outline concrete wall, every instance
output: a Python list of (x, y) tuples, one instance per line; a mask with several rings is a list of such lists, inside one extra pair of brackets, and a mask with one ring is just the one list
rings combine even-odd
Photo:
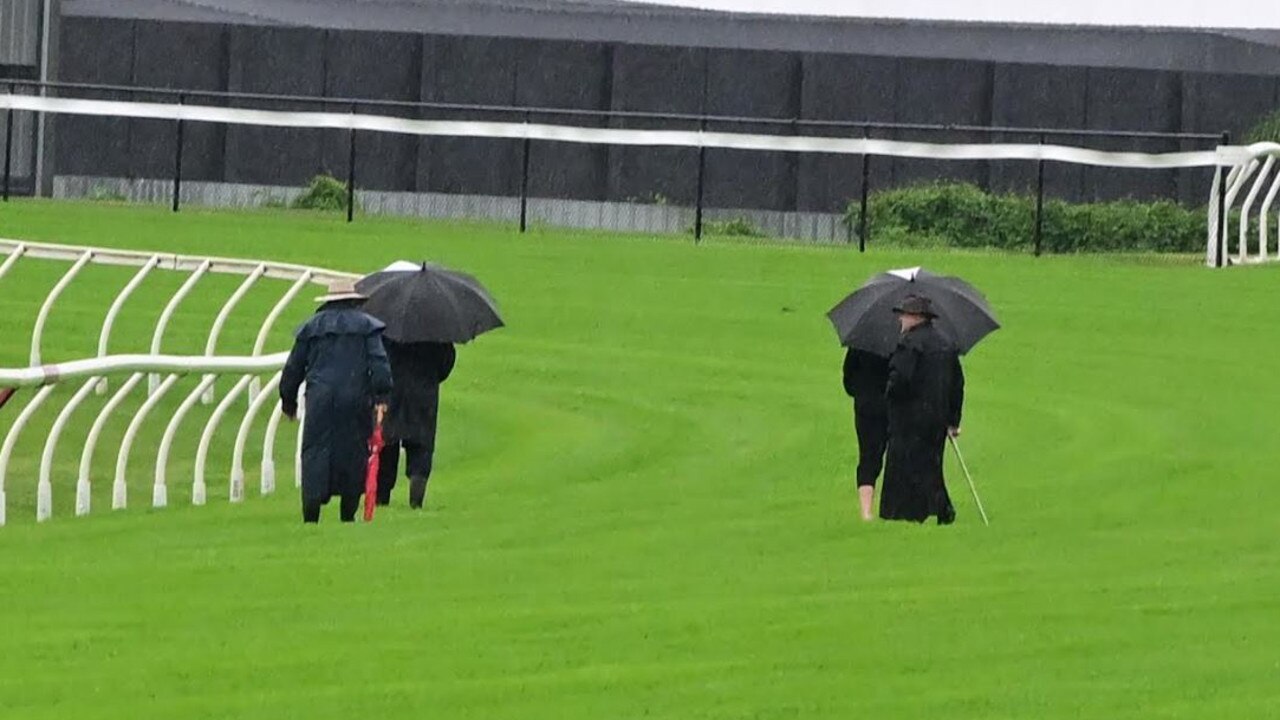
[[(1280, 78), (830, 54), (643, 46), (622, 44), (201, 24), (180, 24), (71, 17), (62, 25), (62, 80), (398, 101), (746, 116), (779, 119), (779, 125), (712, 124), (711, 129), (790, 133), (793, 119), (1175, 131), (1241, 131), (1280, 102)], [(698, 152), (694, 149), (601, 147), (532, 143), (528, 186), (531, 196), (570, 200), (692, 203), (697, 195)], [(408, 137), (361, 133), (357, 143), (357, 186), (377, 191), (509, 196), (519, 194), (522, 142)], [(348, 136), (332, 131), (190, 125), (185, 129), (184, 177), (196, 180), (279, 186), (298, 186), (320, 171), (346, 177)], [(861, 191), (862, 158), (711, 150), (706, 153), (705, 199), (708, 206), (811, 212), (839, 211)], [(166, 122), (59, 117), (58, 174), (167, 178), (173, 169), (174, 126)], [(1049, 163), (1045, 183), (1051, 195), (1072, 199), (1164, 197), (1199, 203), (1208, 190), (1204, 173), (1097, 170)], [(961, 179), (1000, 190), (1032, 190), (1036, 169), (1032, 163), (946, 162), (873, 158), (870, 162), (872, 190), (945, 178)], [(527, 114), (381, 107), (376, 112), (414, 117), (523, 120)], [(872, 131), (872, 136), (948, 142), (988, 141), (986, 134)], [(1192, 143), (1057, 139), (1104, 148), (1152, 150), (1191, 149)], [(691, 128), (692, 123), (615, 117), (611, 126)], [(600, 126), (605, 120), (530, 113), (528, 119)], [(315, 104), (254, 102), (254, 106), (315, 109)], [(858, 135), (858, 130), (810, 129), (809, 134)], [(350, 110), (350, 103), (333, 103), (328, 110)], [(997, 140), (1035, 142), (1034, 135)]]

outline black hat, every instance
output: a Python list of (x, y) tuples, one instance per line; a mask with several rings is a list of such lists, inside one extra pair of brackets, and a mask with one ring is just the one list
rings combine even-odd
[(893, 312), (900, 314), (908, 314), (922, 316), (928, 318), (935, 318), (939, 316), (933, 311), (931, 301), (927, 298), (915, 295), (907, 295), (899, 304), (893, 308)]

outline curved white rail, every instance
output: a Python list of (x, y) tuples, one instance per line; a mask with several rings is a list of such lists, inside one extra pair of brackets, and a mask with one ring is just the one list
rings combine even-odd
[[(282, 373), (276, 373), (268, 383), (263, 392), (253, 399), (241, 422), (236, 437), (233, 453), (231, 476), (233, 489), (240, 486), (242, 494), (245, 476), (244, 463), (244, 455), (252, 425), (262, 408), (271, 400), (281, 381)], [(267, 483), (264, 472), (261, 488), (263, 494), (268, 494)], [(273, 476), (271, 486), (275, 485)], [(267, 458), (264, 457), (263, 467)]]
[[(227, 300), (219, 312), (211, 328), (205, 347), (205, 356), (211, 356), (215, 354), (217, 343), (222, 330), (233, 311), (243, 298), (265, 273), (266, 269), (265, 265), (259, 265), (254, 271), (249, 274), (233, 294)], [(212, 386), (206, 390), (201, 399), (202, 403), (208, 404), (213, 402), (214, 394)]]
[(40, 389), (19, 414), (10, 428), (0, 449), (0, 526), (4, 526), (6, 519), (6, 498), (5, 489), (7, 470), (13, 449), (22, 430), (34, 414), (54, 390), (54, 386), (47, 386)]
[[(162, 312), (155, 327), (150, 347), (150, 353), (155, 356), (160, 353), (163, 337), (169, 323), (178, 306), (192, 291), (201, 278), (210, 270), (212, 263), (208, 260), (204, 260), (192, 273), (171, 298)], [(153, 374), (148, 377), (148, 393), (155, 393), (159, 375)]]
[(0, 278), (3, 278), (18, 261), (24, 256), (27, 251), (27, 246), (23, 243), (19, 243), (9, 251), (8, 256), (4, 262), (0, 264)]
[[(1239, 260), (1242, 264), (1247, 261), (1248, 253), (1249, 214), (1255, 201), (1269, 178), (1276, 161), (1276, 157), (1268, 157), (1257, 172), (1256, 177), (1241, 207), (1241, 220), (1239, 229), (1238, 246)], [(1265, 256), (1265, 248), (1261, 248), (1261, 252)]]
[(47, 520), (52, 514), (52, 490), (51, 475), (57, 443), (65, 427), (73, 413), (90, 394), (98, 383), (99, 378), (91, 376), (79, 389), (58, 415), (46, 439), (41, 459), (37, 497), (37, 521)]
[[(129, 298), (160, 262), (159, 255), (152, 255), (133, 277), (117, 295), (110, 306), (100, 332), (98, 346), (98, 357), (106, 357), (108, 350), (110, 337), (116, 318)], [(108, 387), (107, 379), (103, 378), (99, 383), (97, 390), (98, 394), (106, 394)]]
[(99, 413), (91, 427), (82, 452), (77, 484), (76, 516), (88, 514), (91, 504), (90, 485), (90, 476), (94, 451), (106, 422), (128, 395), (145, 377), (142, 372), (135, 372), (111, 397)]
[[(1274, 201), (1280, 192), (1280, 173), (1278, 173), (1264, 199), (1259, 215), (1259, 236), (1260, 256), (1265, 259), (1268, 255), (1269, 239), (1268, 235), (1269, 219)], [(1280, 238), (1278, 238), (1276, 259), (1280, 259)]]
[[(223, 417), (239, 394), (248, 386), (253, 376), (246, 375), (240, 379), (217, 406), (207, 422), (199, 443), (197, 450), (194, 481), (193, 486), (193, 498), (195, 493), (195, 488), (200, 488), (203, 496), (207, 491), (205, 476), (209, 448), (214, 434)], [(238, 489), (233, 482), (230, 488), (230, 500), (237, 503), (243, 499), (243, 483)]]
[(34, 368), (0, 369), (0, 386), (13, 387), (37, 386), (101, 375), (129, 372), (185, 374), (197, 373), (244, 374), (274, 372), (282, 367), (288, 356), (287, 351), (259, 357), (235, 356), (212, 357), (169, 355), (123, 355), (72, 361)]
[(212, 386), (216, 377), (215, 375), (205, 375), (197, 387), (190, 392), (177, 409), (165, 429), (157, 454), (153, 486), (153, 507), (165, 507), (167, 503), (167, 465), (172, 446), (180, 425), (208, 388)]
[(117, 456), (115, 476), (113, 487), (113, 509), (124, 509), (127, 505), (127, 488), (126, 477), (130, 451), (143, 422), (172, 386), (176, 383), (180, 376), (172, 373), (157, 388), (140, 407), (129, 424)]
[[(261, 324), (254, 343), (252, 354), (256, 356), (262, 354), (271, 331), (281, 315), (307, 284), (312, 281), (314, 273), (308, 270), (303, 272), (284, 295), (280, 298)], [(249, 395), (251, 403), (259, 395), (260, 389), (256, 378), (250, 385)]]
[(92, 251), (85, 251), (55, 285), (47, 296), (37, 316), (31, 339), (30, 366), (36, 366), (41, 364), (41, 343), (45, 325), (55, 303), (66, 288), (89, 262), (93, 255)]

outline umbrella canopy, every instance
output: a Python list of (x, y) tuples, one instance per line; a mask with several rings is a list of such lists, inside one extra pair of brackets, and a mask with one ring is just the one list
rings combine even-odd
[(937, 275), (919, 267), (890, 271), (876, 275), (830, 310), (827, 314), (843, 345), (885, 356), (892, 354), (901, 330), (892, 309), (908, 295), (916, 295), (928, 298), (938, 316), (935, 322), (941, 332), (955, 343), (959, 352), (966, 353), (984, 337), (1000, 327), (985, 297), (973, 286), (958, 278)]
[(369, 298), (361, 308), (386, 324), (385, 336), (394, 341), (403, 343), (424, 342), (464, 343), (487, 331), (504, 326), (493, 298), (478, 280), (470, 275), (427, 263), (415, 264), (398, 261), (384, 270), (361, 279), (355, 287)]

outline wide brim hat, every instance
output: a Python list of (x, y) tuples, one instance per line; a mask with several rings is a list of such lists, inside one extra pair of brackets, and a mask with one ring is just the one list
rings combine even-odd
[(920, 316), (928, 318), (937, 318), (938, 316), (933, 310), (931, 301), (927, 298), (919, 296), (912, 295), (906, 297), (893, 308), (893, 312), (897, 314), (907, 314)]
[(324, 303), (348, 300), (368, 300), (367, 296), (357, 291), (354, 279), (340, 279), (331, 282), (328, 286), (327, 294), (315, 298), (315, 302), (320, 303)]

